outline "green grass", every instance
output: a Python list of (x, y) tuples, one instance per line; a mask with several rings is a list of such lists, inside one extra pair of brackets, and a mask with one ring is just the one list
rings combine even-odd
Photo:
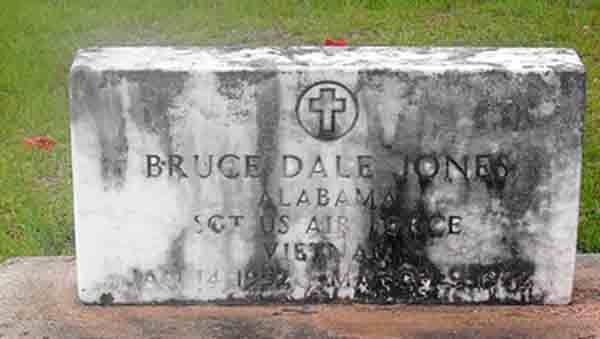
[[(318, 44), (326, 37), (344, 38), (352, 45), (372, 44), (385, 45), (559, 46), (577, 48), (588, 70), (588, 108), (586, 113), (582, 195), (578, 247), (583, 252), (600, 251), (600, 0), (545, 1), (513, 0), (498, 1), (352, 0), (221, 0), (203, 1), (181, 0), (105, 0), (101, 1), (65, 0), (5, 0), (0, 11), (0, 189), (0, 258), (18, 255), (48, 255), (71, 254), (73, 249), (67, 89), (68, 67), (77, 48), (96, 45), (119, 44), (168, 44), (207, 45), (213, 44), (278, 45)], [(48, 135), (60, 142), (51, 154), (22, 145), (22, 139), (34, 135)]]

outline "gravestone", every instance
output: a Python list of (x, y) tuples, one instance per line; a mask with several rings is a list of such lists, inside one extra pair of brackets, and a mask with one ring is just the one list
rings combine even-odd
[(585, 71), (575, 51), (565, 49), (334, 47), (263, 48), (257, 49), (223, 48), (120, 47), (79, 50), (71, 69), (70, 86), (72, 151), (78, 294), (83, 303), (224, 302), (228, 303), (289, 302), (562, 304), (570, 301), (573, 282), (580, 187), (582, 118), (585, 102)]

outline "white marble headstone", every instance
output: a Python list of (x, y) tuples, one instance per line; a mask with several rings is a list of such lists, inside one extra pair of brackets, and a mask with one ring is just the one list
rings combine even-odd
[(582, 117), (585, 103), (585, 72), (575, 51), (564, 49), (333, 47), (263, 48), (259, 49), (215, 48), (126, 47), (79, 50), (71, 70), (70, 84), (72, 151), (78, 287), (79, 298), (86, 303), (231, 302), (334, 302), (347, 299), (360, 303), (568, 303), (573, 283), (580, 186)]

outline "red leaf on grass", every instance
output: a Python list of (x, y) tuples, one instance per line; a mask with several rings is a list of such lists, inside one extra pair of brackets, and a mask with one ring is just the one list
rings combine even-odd
[(336, 40), (328, 38), (324, 40), (323, 44), (326, 46), (336, 46), (340, 47), (342, 46), (346, 46), (346, 41), (343, 39), (338, 39)]
[(52, 151), (53, 146), (58, 142), (47, 136), (33, 136), (35, 137), (31, 137), (23, 139), (23, 144), (30, 145), (49, 152)]

